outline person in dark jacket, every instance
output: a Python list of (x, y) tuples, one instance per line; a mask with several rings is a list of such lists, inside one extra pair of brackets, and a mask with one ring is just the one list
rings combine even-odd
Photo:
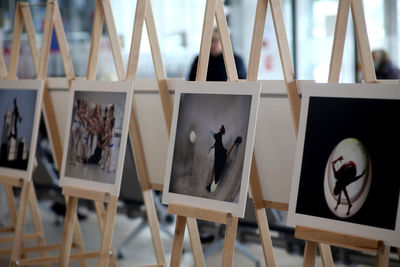
[(388, 54), (385, 50), (381, 49), (380, 49), (372, 51), (372, 55), (375, 67), (376, 77), (378, 80), (383, 79), (400, 79), (400, 69), (397, 67), (392, 63)]
[[(212, 37), (208, 67), (207, 77), (206, 80), (209, 81), (227, 81), (227, 77), (224, 60), (222, 52), (222, 47), (218, 31), (217, 29), (214, 29)], [(244, 65), (243, 61), (238, 55), (234, 54), (234, 59), (235, 61), (239, 79), (246, 79), (246, 69)], [(194, 81), (196, 77), (197, 68), (198, 62), (198, 55), (192, 64), (192, 65), (189, 77), (189, 81)]]

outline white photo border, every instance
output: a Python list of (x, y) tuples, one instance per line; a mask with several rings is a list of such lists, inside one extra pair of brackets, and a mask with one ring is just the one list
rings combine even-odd
[(37, 90), (36, 98), (35, 111), (32, 130), (31, 145), (30, 143), (29, 152), (27, 170), (21, 170), (10, 168), (4, 167), (0, 167), (0, 172), (5, 175), (19, 179), (21, 178), (28, 182), (31, 181), (33, 172), (33, 167), (35, 160), (37, 142), (39, 127), (41, 112), (43, 93), (43, 88), (44, 84), (43, 80), (23, 79), (25, 80), (0, 80), (0, 90), (6, 89), (15, 90)]
[[(172, 123), (168, 151), (168, 156), (163, 191), (163, 197), (162, 202), (165, 204), (172, 204), (170, 203), (185, 205), (193, 207), (232, 213), (233, 216), (244, 217), (245, 208), (247, 197), (252, 157), (255, 135), (256, 123), (257, 119), (261, 88), (261, 84), (258, 82), (184, 82), (179, 83), (175, 91), (175, 96)], [(227, 95), (248, 95), (252, 96), (245, 153), (244, 163), (238, 203), (233, 203), (193, 196), (173, 193), (169, 192), (169, 188), (172, 168), (178, 117), (181, 93), (190, 94), (204, 94)]]
[[(66, 127), (66, 131), (64, 141), (62, 168), (60, 179), (60, 187), (66, 186), (108, 193), (113, 196), (119, 196), (124, 161), (127, 143), (130, 116), (131, 112), (132, 98), (134, 83), (127, 81), (116, 82), (104, 81), (72, 81), (71, 90), (71, 96), (68, 110), (67, 119), (68, 126)], [(123, 126), (117, 166), (115, 184), (108, 184), (101, 182), (91, 181), (80, 178), (66, 176), (65, 174), (70, 133), (70, 129), (75, 92), (90, 92), (97, 93), (95, 92), (126, 93), (125, 105), (123, 121)]]
[(349, 235), (362, 237), (375, 240), (382, 240), (386, 244), (400, 248), (400, 194), (399, 196), (396, 221), (395, 230), (391, 230), (348, 222), (296, 213), (296, 209), (299, 186), (304, 146), (307, 119), (308, 115), (309, 100), (311, 96), (324, 97), (351, 98), (380, 99), (400, 99), (400, 86), (397, 84), (379, 83), (375, 84), (331, 84), (305, 83), (299, 82), (299, 86), (302, 90), (302, 98), (300, 120), (297, 143), (290, 198), (287, 222), (288, 225), (293, 227), (297, 225)]

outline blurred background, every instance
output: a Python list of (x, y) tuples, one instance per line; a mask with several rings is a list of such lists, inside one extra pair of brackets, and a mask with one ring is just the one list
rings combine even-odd
[[(334, 33), (338, 0), (282, 0), (282, 4), (285, 22), (297, 79), (310, 79), (323, 82), (327, 80)], [(168, 78), (182, 77), (187, 79), (193, 60), (199, 51), (206, 0), (152, 0), (153, 11), (164, 64)], [(400, 66), (400, 44), (399, 40), (400, 30), (400, 0), (363, 0), (371, 49), (385, 49), (395, 65)], [(86, 72), (95, 0), (59, 0), (60, 8), (76, 75), (84, 78)], [(235, 53), (242, 57), (247, 68), (257, 0), (225, 0), (224, 4), (233, 46)], [(259, 79), (283, 79), (281, 67), (270, 10), (268, 10), (259, 70)], [(111, 2), (117, 29), (120, 38), (125, 65), (127, 64), (132, 33), (136, 4), (136, 0), (120, 0)], [(358, 70), (360, 69), (352, 21), (350, 15), (341, 75), (341, 82), (354, 82), (362, 80)], [(0, 5), (0, 47), (4, 52), (6, 60), (9, 58), (16, 0), (1, 0)], [(116, 74), (111, 60), (112, 56), (108, 38), (102, 38), (98, 75), (98, 79), (109, 80), (117, 80)], [(154, 77), (154, 73), (146, 30), (144, 30), (141, 47), (138, 78)], [(24, 35), (20, 61), (18, 72), (19, 78), (30, 78), (35, 76), (25, 33)], [(39, 43), (40, 41), (46, 7), (38, 4), (44, 0), (30, 0), (31, 10)], [(56, 43), (53, 43), (49, 66), (49, 76), (64, 76), (61, 59)], [(103, 36), (107, 35), (107, 29), (103, 28)]]

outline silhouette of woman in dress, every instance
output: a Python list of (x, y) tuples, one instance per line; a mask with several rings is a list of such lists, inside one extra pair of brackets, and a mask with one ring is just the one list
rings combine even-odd
[(352, 206), (350, 198), (347, 191), (346, 187), (360, 178), (365, 174), (365, 169), (360, 175), (356, 176), (357, 172), (357, 168), (355, 162), (349, 161), (345, 163), (336, 171), (335, 164), (338, 161), (342, 162), (344, 156), (340, 156), (340, 157), (333, 161), (332, 164), (334, 174), (336, 181), (334, 189), (334, 195), (339, 195), (337, 203), (335, 209), (336, 211), (340, 204), (341, 196), (342, 191), (343, 191), (348, 202), (348, 208), (347, 215), (349, 215)]
[(214, 159), (214, 164), (211, 176), (209, 185), (205, 188), (210, 192), (211, 192), (211, 185), (214, 179), (216, 185), (217, 184), (224, 168), (226, 163), (226, 159), (233, 149), (235, 145), (239, 145), (242, 141), (242, 139), (239, 135), (235, 140), (234, 143), (230, 146), (228, 150), (226, 149), (225, 148), (222, 142), (222, 137), (225, 133), (225, 128), (223, 124), (219, 129), (218, 133), (213, 133), (210, 129), (210, 133), (212, 134), (215, 141), (214, 145), (210, 147), (208, 152), (210, 152), (213, 147), (215, 152)]

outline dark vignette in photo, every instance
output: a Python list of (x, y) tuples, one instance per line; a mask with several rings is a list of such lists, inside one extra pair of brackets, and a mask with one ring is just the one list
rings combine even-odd
[[(398, 171), (398, 166), (400, 158), (400, 129), (399, 124), (400, 100), (345, 98), (323, 97), (310, 97), (304, 147), (297, 202), (296, 213), (350, 222), (358, 224), (394, 230), (395, 226), (398, 206), (400, 182)], [(346, 219), (336, 217), (329, 209), (324, 198), (323, 182), (325, 169), (330, 153), (341, 140), (351, 137), (356, 138), (364, 144), (370, 155), (372, 166), (372, 181), (368, 196), (364, 204), (356, 214)]]

